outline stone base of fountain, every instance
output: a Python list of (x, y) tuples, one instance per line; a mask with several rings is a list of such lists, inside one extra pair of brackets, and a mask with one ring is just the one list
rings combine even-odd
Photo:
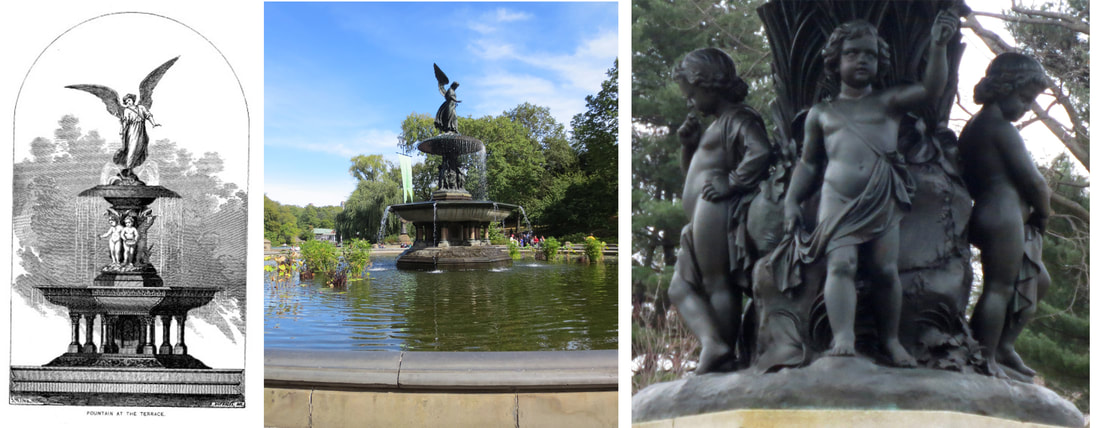
[(177, 369), (210, 369), (210, 367), (190, 355), (145, 355), (137, 354), (133, 355), (117, 354), (85, 353), (74, 353), (68, 352), (47, 363), (42, 367), (85, 367), (118, 368), (154, 368)]
[(470, 193), (464, 190), (448, 189), (441, 189), (433, 192), (431, 198), (432, 200), (436, 201), (459, 200), (472, 200), (472, 197)]
[(400, 269), (427, 270), (434, 270), (438, 269), (451, 270), (478, 269), (506, 267), (511, 265), (512, 261), (505, 247), (488, 245), (478, 245), (476, 246), (459, 246), (413, 247), (401, 254), (396, 261), (396, 267)]
[[(142, 367), (60, 367), (12, 366), (11, 371), (11, 394), (32, 402), (51, 402), (39, 395), (64, 394), (71, 399), (86, 403), (99, 403), (103, 405), (122, 405), (127, 394), (162, 394), (167, 397), (178, 396), (208, 396), (227, 397), (239, 400), (244, 394), (243, 370), (235, 369), (230, 370)], [(145, 405), (153, 397), (144, 396), (134, 399), (130, 405)], [(178, 400), (167, 398), (161, 405), (178, 406)]]
[(163, 287), (163, 281), (156, 271), (150, 267), (151, 271), (117, 272), (101, 272), (93, 281), (93, 285), (100, 287)]

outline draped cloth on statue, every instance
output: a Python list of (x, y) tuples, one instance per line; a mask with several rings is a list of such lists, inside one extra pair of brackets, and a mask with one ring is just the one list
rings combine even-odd
[(124, 109), (121, 122), (122, 126), (120, 133), (122, 140), (122, 148), (115, 154), (113, 159), (114, 163), (126, 169), (132, 169), (144, 162), (147, 156), (149, 137), (146, 131), (146, 122), (151, 116), (148, 109), (141, 105), (131, 105)]
[(895, 151), (887, 152), (867, 138), (857, 122), (847, 119), (842, 112), (827, 104), (834, 114), (841, 116), (850, 133), (877, 155), (865, 188), (860, 194), (827, 218), (821, 218), (812, 233), (798, 227), (794, 238), (788, 237), (780, 244), (781, 248), (770, 256), (768, 262), (772, 267), (774, 276), (781, 291), (785, 291), (798, 286), (801, 282), (799, 264), (808, 264), (838, 247), (862, 244), (878, 238), (892, 228), (897, 226), (903, 216), (911, 207), (911, 197), (917, 185), (906, 168), (903, 156)]
[(1025, 225), (1025, 238), (1023, 259), (1018, 272), (1010, 305), (1010, 314), (1017, 314), (1034, 305), (1037, 300), (1038, 284), (1038, 278), (1041, 271), (1042, 233), (1035, 226)]

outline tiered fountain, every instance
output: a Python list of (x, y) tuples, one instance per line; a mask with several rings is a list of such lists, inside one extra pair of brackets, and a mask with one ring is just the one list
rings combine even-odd
[(511, 260), (506, 250), (489, 242), (488, 229), (491, 223), (502, 221), (517, 209), (516, 205), (473, 199), (465, 187), (466, 177), (459, 156), (484, 150), (484, 144), (478, 139), (458, 134), (456, 124), (454, 90), (458, 86), (456, 82), (446, 91), (447, 77), (436, 67), (441, 92), (446, 99), (436, 116), (435, 125), (443, 134), (424, 140), (417, 145), (417, 149), (426, 154), (443, 156), (437, 176), (437, 188), (429, 201), (394, 205), (389, 208), (404, 220), (414, 223), (415, 235), (413, 245), (397, 258), (396, 267), (400, 269), (450, 269), (489, 268), (511, 265)]
[(488, 231), (489, 225), (494, 222), (499, 223), (517, 209), (516, 205), (472, 199), (471, 194), (465, 190), (465, 173), (462, 169), (459, 156), (483, 150), (483, 143), (475, 138), (454, 134), (443, 134), (423, 141), (416, 147), (423, 153), (443, 156), (437, 178), (437, 188), (429, 201), (394, 205), (390, 209), (403, 219), (412, 223), (415, 233), (413, 245), (397, 258), (396, 266), (401, 269), (455, 269), (500, 267), (510, 265), (512, 260), (506, 250), (489, 242)]
[[(12, 392), (41, 393), (136, 393), (235, 396), (243, 393), (242, 370), (214, 370), (190, 355), (184, 337), (188, 311), (209, 303), (220, 288), (204, 286), (165, 285), (150, 259), (151, 246), (146, 237), (156, 218), (149, 207), (158, 198), (179, 198), (178, 194), (161, 186), (148, 186), (138, 182), (95, 186), (80, 193), (80, 197), (103, 197), (110, 205), (105, 214), (111, 228), (106, 235), (117, 233), (108, 245), (111, 255), (111, 263), (103, 266), (91, 284), (67, 285), (45, 285), (37, 287), (49, 302), (68, 308), (72, 335), (66, 352), (41, 367), (13, 367)], [(158, 348), (156, 330), (159, 317), (162, 334)], [(169, 335), (175, 323), (175, 344)]]
[[(95, 237), (83, 234), (76, 239), (78, 257), (72, 262), (97, 273), (90, 283), (47, 284), (36, 287), (49, 302), (67, 308), (72, 338), (65, 352), (43, 366), (12, 366), (12, 393), (45, 394), (83, 394), (81, 402), (113, 403), (112, 398), (127, 394), (155, 394), (160, 397), (185, 395), (207, 397), (237, 397), (243, 395), (243, 370), (214, 370), (189, 354), (184, 335), (189, 310), (208, 304), (221, 289), (204, 284), (165, 284), (153, 262), (166, 269), (170, 261), (180, 263), (178, 251), (165, 252), (165, 243), (179, 242), (182, 232), (179, 225), (166, 235), (166, 222), (161, 221), (159, 233), (149, 233), (157, 217), (154, 203), (158, 198), (179, 199), (179, 194), (157, 184), (156, 168), (142, 168), (146, 175), (139, 179), (137, 172), (145, 160), (148, 141), (144, 123), (149, 120), (127, 95), (128, 116), (124, 116), (116, 100), (101, 96), (108, 105), (108, 111), (117, 114), (124, 126), (122, 148), (105, 170), (101, 183), (80, 193), (79, 197), (104, 199), (110, 206), (103, 215), (109, 227), (99, 238), (106, 238), (110, 262), (104, 266), (93, 262)], [(174, 62), (175, 58), (153, 72), (142, 84), (142, 96), (146, 99), (162, 73)], [(101, 95), (104, 89), (91, 85), (69, 86)], [(82, 209), (78, 219), (81, 224), (90, 224), (91, 211)], [(159, 259), (153, 260), (153, 247), (158, 249)], [(163, 405), (181, 405), (169, 398)], [(102, 205), (90, 200), (83, 206)], [(158, 341), (158, 325), (162, 334)], [(174, 344), (171, 336), (174, 324)]]

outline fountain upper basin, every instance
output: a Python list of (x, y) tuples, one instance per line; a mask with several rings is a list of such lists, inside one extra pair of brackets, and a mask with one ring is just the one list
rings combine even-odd
[(474, 201), (448, 200), (446, 201), (431, 201), (394, 205), (389, 209), (403, 219), (414, 223), (431, 222), (499, 222), (506, 218), (517, 209), (517, 205), (487, 201)]

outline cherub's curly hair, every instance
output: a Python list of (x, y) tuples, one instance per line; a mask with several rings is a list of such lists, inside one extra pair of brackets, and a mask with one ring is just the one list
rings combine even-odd
[(839, 69), (840, 57), (844, 41), (855, 39), (862, 36), (869, 35), (877, 39), (878, 45), (878, 59), (876, 80), (881, 80), (886, 74), (892, 65), (891, 55), (889, 46), (883, 38), (878, 35), (876, 27), (866, 20), (853, 20), (840, 25), (832, 32), (821, 53), (824, 59), (826, 77), (833, 80), (839, 80)]
[(131, 93), (127, 94), (123, 97), (123, 102), (125, 102), (125, 100), (129, 99), (135, 103), (136, 105), (137, 96)]
[(987, 68), (986, 75), (974, 88), (974, 101), (978, 104), (985, 104), (1002, 98), (1014, 92), (1020, 87), (1037, 86), (1044, 89), (1048, 87), (1043, 68), (1036, 60), (1023, 54), (1009, 52), (997, 55)]
[(673, 71), (673, 76), (676, 81), (681, 81), (695, 87), (707, 89), (716, 89), (726, 99), (735, 103), (743, 102), (748, 92), (748, 85), (736, 73), (734, 62), (730, 56), (720, 49), (709, 47), (695, 50), (689, 53), (677, 64)]

